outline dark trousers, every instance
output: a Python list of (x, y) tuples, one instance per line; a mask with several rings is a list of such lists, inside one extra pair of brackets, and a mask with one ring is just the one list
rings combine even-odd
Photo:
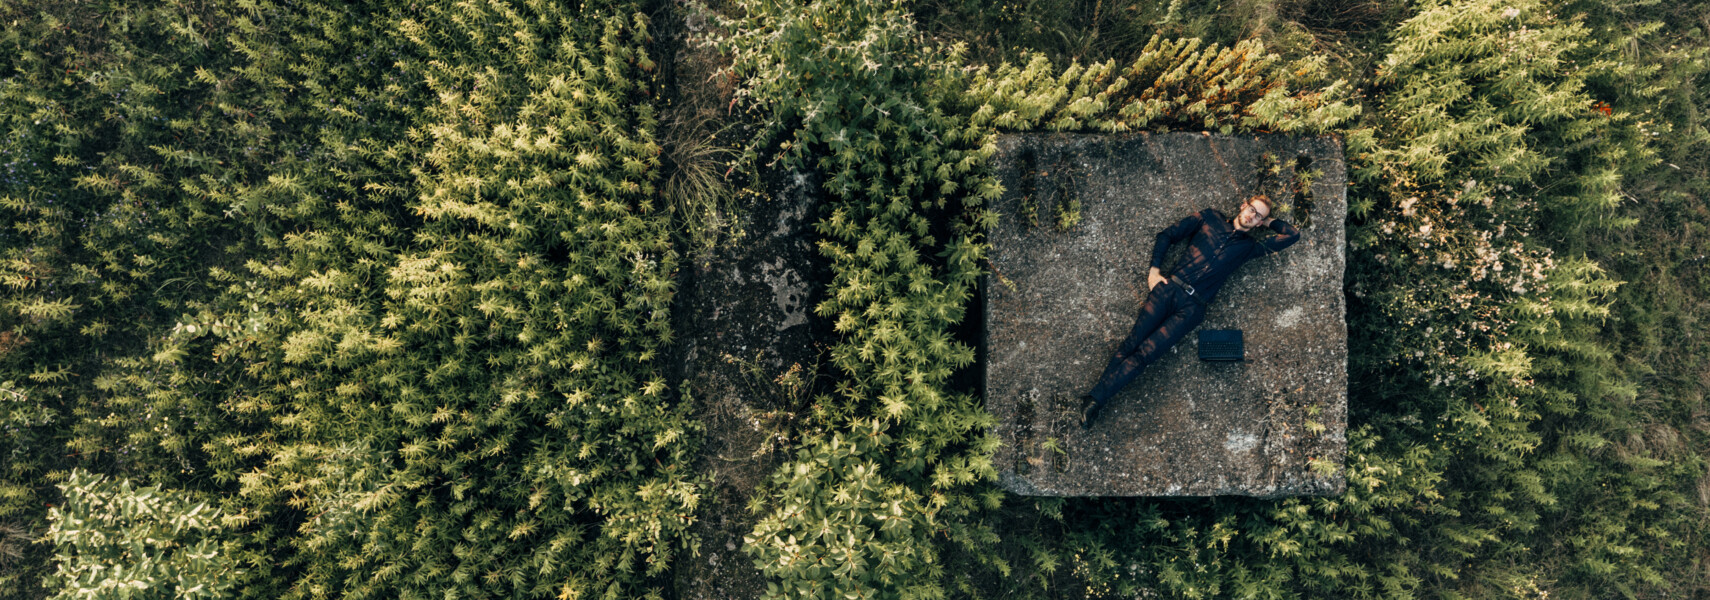
[(1149, 292), (1131, 332), (1119, 346), (1097, 382), (1089, 393), (1094, 401), (1102, 405), (1201, 323), (1205, 314), (1205, 306), (1191, 296), (1177, 283), (1170, 281), (1157, 286)]

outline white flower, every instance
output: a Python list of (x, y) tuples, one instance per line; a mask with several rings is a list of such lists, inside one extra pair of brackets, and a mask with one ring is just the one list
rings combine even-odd
[(1513, 19), (1517, 17), (1520, 13), (1519, 9), (1510, 7), (1504, 10), (1501, 15), (1504, 18), (1509, 19)]

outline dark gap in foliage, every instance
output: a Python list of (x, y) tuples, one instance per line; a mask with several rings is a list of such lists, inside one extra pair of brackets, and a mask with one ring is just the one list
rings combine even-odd
[(1310, 183), (1311, 178), (1306, 175), (1313, 161), (1310, 156), (1301, 153), (1292, 163), (1291, 175), (1293, 186), (1292, 203), (1299, 225), (1303, 227), (1311, 227), (1311, 216), (1314, 205), (1314, 198)]
[(1036, 152), (1030, 147), (1025, 147), (1016, 157), (1021, 176), (1017, 192), (1021, 195), (1021, 214), (1016, 216), (1036, 226), (1038, 213), (1037, 186), (1037, 161)]

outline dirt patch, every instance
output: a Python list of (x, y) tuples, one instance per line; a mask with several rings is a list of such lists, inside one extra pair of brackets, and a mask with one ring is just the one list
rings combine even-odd
[[(761, 516), (747, 508), (795, 444), (794, 425), (813, 397), (830, 392), (828, 348), (837, 339), (830, 322), (812, 313), (832, 278), (828, 262), (818, 254), (813, 224), (820, 218), (820, 192), (814, 175), (772, 170), (749, 171), (733, 163), (737, 153), (706, 149), (736, 149), (751, 139), (760, 124), (756, 115), (731, 108), (735, 81), (719, 72), (729, 61), (696, 40), (708, 33), (712, 20), (684, 5), (667, 1), (652, 16), (653, 48), (660, 65), (661, 142), (671, 159), (661, 185), (681, 230), (675, 240), (682, 257), (672, 321), (678, 339), (666, 364), (675, 389), (685, 389), (697, 419), (704, 425), (695, 471), (706, 476), (708, 488), (691, 533), (699, 539), (699, 552), (678, 556), (672, 575), (674, 597), (686, 599), (749, 599), (763, 596), (767, 581), (743, 550), (743, 540)], [(689, 182), (687, 186), (670, 185), (673, 177)]]
[(700, 539), (700, 556), (684, 557), (677, 566), (676, 586), (679, 598), (744, 599), (762, 596), (766, 582), (742, 549), (743, 538), (761, 517), (746, 508), (796, 442), (793, 426), (813, 397), (829, 392), (827, 349), (836, 338), (829, 321), (812, 314), (830, 280), (829, 264), (814, 250), (812, 224), (817, 220), (818, 190), (810, 175), (774, 173), (766, 187), (779, 191), (741, 203), (742, 216), (735, 221), (744, 243), (710, 250), (692, 261), (676, 302), (680, 378), (688, 387), (698, 418), (706, 427), (696, 471), (710, 476), (709, 492), (693, 531)]

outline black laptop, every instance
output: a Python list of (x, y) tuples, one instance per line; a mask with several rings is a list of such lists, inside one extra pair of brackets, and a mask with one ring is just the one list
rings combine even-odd
[(1204, 361), (1237, 362), (1244, 360), (1244, 349), (1242, 331), (1237, 329), (1227, 330), (1199, 330), (1198, 335), (1198, 350), (1199, 358)]

